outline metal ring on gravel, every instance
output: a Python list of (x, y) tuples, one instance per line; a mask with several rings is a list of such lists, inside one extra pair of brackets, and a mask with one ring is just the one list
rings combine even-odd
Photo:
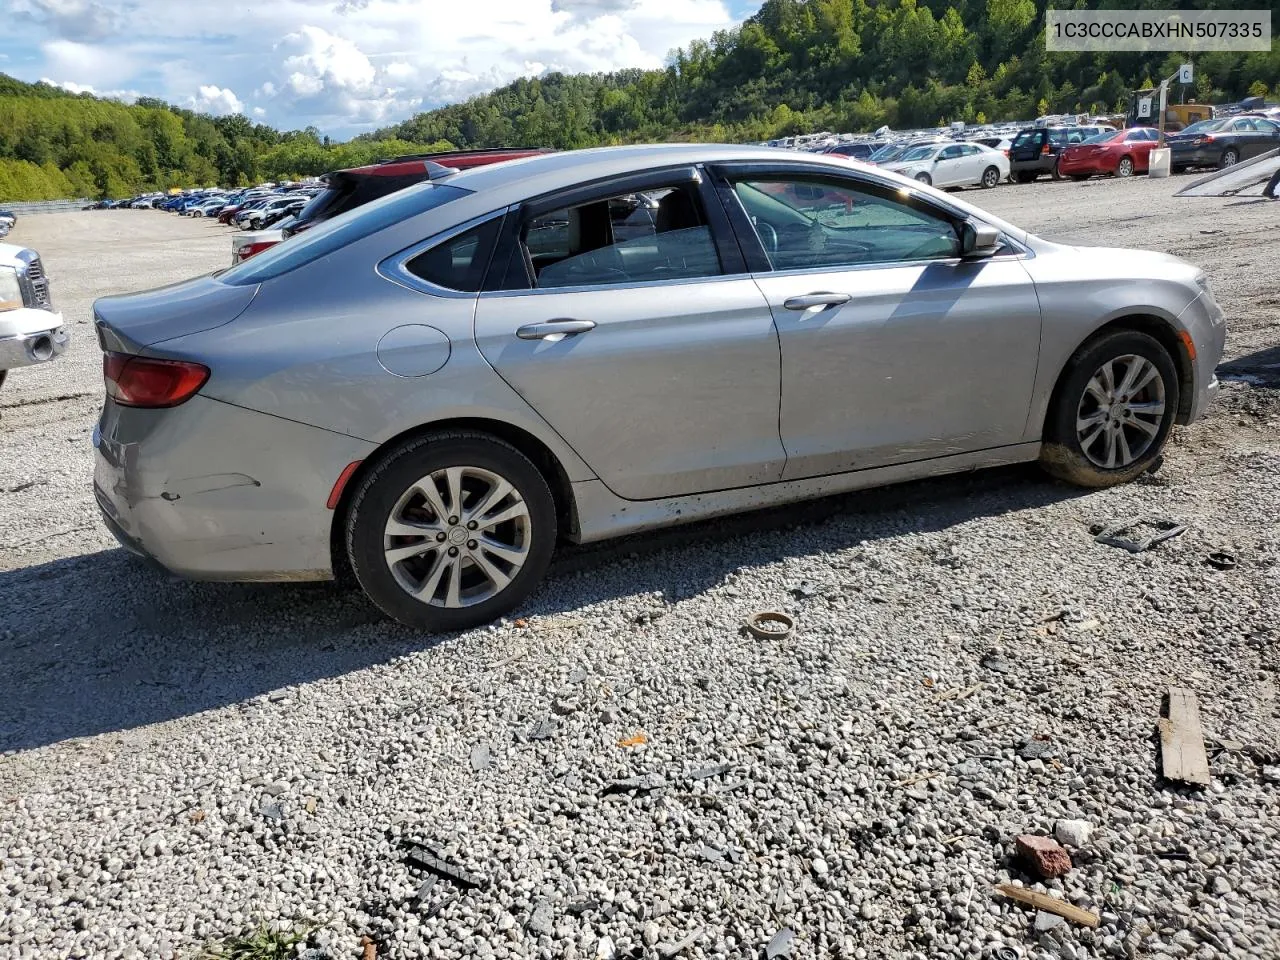
[(1210, 565), (1221, 570), (1230, 570), (1235, 568), (1238, 562), (1235, 556), (1226, 552), (1214, 552), (1207, 555), (1206, 562)]
[(744, 629), (754, 637), (758, 639), (783, 639), (790, 635), (794, 628), (794, 619), (787, 614), (777, 611), (761, 611), (752, 615), (744, 624)]

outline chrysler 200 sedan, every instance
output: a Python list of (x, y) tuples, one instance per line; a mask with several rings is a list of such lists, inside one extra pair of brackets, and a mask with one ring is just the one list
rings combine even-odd
[[(1214, 397), (1225, 322), (1202, 271), (1165, 253), (1067, 246), (1043, 240), (938, 190), (863, 164), (769, 148), (679, 145), (610, 148), (551, 154), (459, 173), (439, 167), (430, 180), (357, 208), (229, 270), (149, 292), (97, 300), (94, 320), (104, 355), (106, 402), (95, 434), (95, 491), (107, 524), (124, 546), (185, 577), (233, 580), (321, 580), (348, 566), (372, 601), (393, 618), (427, 629), (456, 629), (494, 619), (534, 591), (560, 538), (582, 542), (805, 498), (981, 467), (1038, 459), (1052, 475), (1089, 488), (1124, 483), (1153, 466), (1174, 424), (1195, 421)], [(641, 205), (654, 212), (639, 228), (617, 231)]]

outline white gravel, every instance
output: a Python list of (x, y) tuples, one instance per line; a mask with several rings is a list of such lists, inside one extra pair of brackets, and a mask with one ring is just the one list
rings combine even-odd
[[(1232, 325), (1225, 396), (1207, 421), (1177, 432), (1162, 472), (1119, 490), (1081, 494), (1023, 468), (922, 483), (567, 553), (520, 620), (460, 635), (429, 638), (381, 620), (359, 596), (330, 587), (197, 584), (167, 579), (116, 550), (91, 505), (89, 436), (101, 388), (88, 310), (94, 295), (169, 282), (226, 262), (227, 231), (155, 212), (127, 211), (24, 217), (13, 237), (42, 251), (77, 341), (59, 364), (10, 376), (0, 405), (0, 957), (186, 957), (203, 942), (256, 925), (318, 925), (311, 956), (361, 957), (360, 937), (374, 938), (379, 958), (500, 957), (761, 957), (771, 942), (792, 957), (983, 957), (1014, 946), (1029, 958), (1280, 956), (1280, 732), (1276, 649), (1280, 492), (1277, 204), (1169, 198), (1180, 181), (1005, 186), (976, 197), (996, 212), (1052, 238), (1173, 250), (1207, 266)], [(1195, 689), (1211, 749), (1212, 786), (1202, 794), (1157, 780), (1155, 721), (1168, 684)], [(1015, 834), (1055, 834), (1068, 844), (1076, 869), (1045, 889), (1101, 914), (1097, 931), (1055, 921), (994, 894), (996, 882), (1035, 882), (1012, 854)], [(1129, 518), (1178, 520), (1189, 531), (1138, 557), (1093, 542), (1089, 525)], [(486, 883), (435, 882), (406, 859), (411, 840)], [(764, 607), (791, 613), (797, 629), (785, 640), (747, 638), (737, 624)], [(1234, 570), (1206, 565), (1211, 551), (1235, 554)]]

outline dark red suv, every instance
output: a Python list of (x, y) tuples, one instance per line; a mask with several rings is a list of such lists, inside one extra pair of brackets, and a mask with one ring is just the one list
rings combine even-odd
[(423, 181), (430, 176), (427, 164), (431, 163), (460, 170), (551, 152), (535, 148), (503, 148), (487, 150), (457, 151), (399, 157), (366, 166), (333, 172), (323, 178), (326, 188), (312, 199), (285, 229), (286, 237), (385, 195)]

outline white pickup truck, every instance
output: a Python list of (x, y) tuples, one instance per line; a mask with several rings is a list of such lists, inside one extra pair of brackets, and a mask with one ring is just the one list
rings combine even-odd
[(45, 275), (39, 256), (34, 250), (0, 242), (0, 384), (4, 383), (8, 370), (51, 361), (64, 352), (69, 343), (70, 337), (61, 315), (53, 309), (48, 279)]

